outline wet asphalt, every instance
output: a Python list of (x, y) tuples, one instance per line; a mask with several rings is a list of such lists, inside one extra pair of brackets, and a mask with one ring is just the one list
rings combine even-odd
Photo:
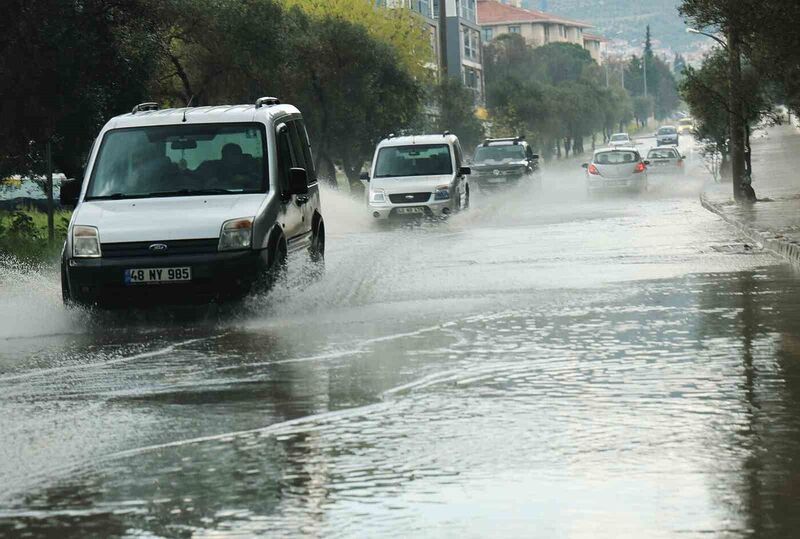
[(782, 261), (750, 245), (697, 201), (705, 175), (689, 145), (689, 175), (652, 179), (648, 194), (587, 198), (577, 163), (548, 166), (540, 194), (523, 187), (489, 195), (474, 192), (471, 209), (444, 222), (409, 226), (377, 226), (361, 205), (341, 193), (326, 192), (323, 201), (328, 231), (326, 273), (320, 281), (307, 282), (296, 260), (287, 281), (268, 295), (220, 308), (97, 313), (64, 310), (55, 268), (29, 268), (7, 258), (0, 262), (0, 537), (10, 537), (798, 537), (800, 513), (800, 274)]

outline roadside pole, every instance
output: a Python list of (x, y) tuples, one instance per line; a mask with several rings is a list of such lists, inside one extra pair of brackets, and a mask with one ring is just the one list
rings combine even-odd
[(49, 139), (46, 144), (47, 188), (47, 207), (48, 229), (48, 241), (49, 245), (53, 245), (55, 239), (54, 228), (54, 213), (53, 178), (52, 161), (51, 142)]
[(448, 75), (447, 40), (447, 31), (446, 27), (447, 23), (447, 0), (439, 0), (438, 19), (439, 40), (440, 58), (440, 78), (443, 82)]

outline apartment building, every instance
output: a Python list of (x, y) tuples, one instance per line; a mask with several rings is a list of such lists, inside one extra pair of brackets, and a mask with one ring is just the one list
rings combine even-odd
[[(447, 62), (449, 75), (461, 78), (466, 87), (470, 88), (475, 95), (476, 104), (482, 104), (484, 100), (484, 77), (483, 73), (481, 29), (477, 21), (477, 0), (444, 0), (446, 4)], [(377, 5), (392, 8), (410, 9), (420, 14), (430, 28), (432, 56), (437, 59), (437, 67), (440, 72), (442, 60), (439, 48), (438, 26), (439, 0), (376, 0)]]
[[(586, 32), (593, 27), (588, 23), (572, 20), (546, 12), (526, 9), (494, 0), (478, 0), (477, 4), (478, 20), (485, 43), (504, 33), (519, 33), (531, 46), (540, 46), (551, 43), (574, 43), (586, 48), (595, 61), (602, 64), (607, 40), (600, 36)], [(516, 0), (506, 0), (511, 3)]]

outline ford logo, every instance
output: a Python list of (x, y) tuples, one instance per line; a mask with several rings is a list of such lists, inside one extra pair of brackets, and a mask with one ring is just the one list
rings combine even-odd
[(156, 244), (152, 244), (147, 248), (151, 251), (158, 252), (164, 252), (168, 250), (168, 245), (161, 243), (154, 243)]

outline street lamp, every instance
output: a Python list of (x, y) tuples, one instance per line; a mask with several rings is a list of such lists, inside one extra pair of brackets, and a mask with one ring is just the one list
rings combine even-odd
[(731, 167), (734, 199), (738, 201), (743, 199), (755, 200), (755, 195), (746, 179), (745, 148), (745, 138), (744, 105), (741, 93), (742, 82), (741, 71), (740, 39), (739, 39), (738, 29), (731, 23), (726, 30), (727, 41), (709, 33), (703, 32), (694, 28), (687, 28), (687, 33), (703, 35), (716, 41), (727, 51), (729, 68), (729, 122)]
[(712, 34), (704, 32), (694, 28), (686, 28), (686, 32), (691, 34), (702, 35), (710, 38), (718, 42), (721, 46), (727, 50), (728, 46), (726, 42), (720, 38)]

